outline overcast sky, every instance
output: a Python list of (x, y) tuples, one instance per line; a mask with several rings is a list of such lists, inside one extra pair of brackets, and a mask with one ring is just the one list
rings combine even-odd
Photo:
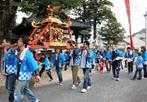
[[(132, 33), (133, 33), (137, 32), (143, 28), (145, 28), (145, 20), (144, 15), (146, 10), (147, 12), (147, 0), (130, 0), (131, 14), (131, 19), (132, 29)], [(129, 35), (128, 21), (126, 11), (124, 0), (110, 0), (113, 4), (114, 7), (112, 9), (114, 12), (119, 22), (120, 22), (127, 32), (126, 36), (127, 35)]]

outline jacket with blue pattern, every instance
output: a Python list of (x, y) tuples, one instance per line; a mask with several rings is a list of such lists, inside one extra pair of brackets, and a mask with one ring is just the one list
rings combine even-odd
[(107, 51), (106, 54), (106, 60), (112, 60), (112, 51)]
[[(93, 58), (92, 54), (93, 54), (92, 50), (88, 50), (86, 54), (84, 56), (86, 60), (85, 67), (83, 68), (92, 68), (92, 64)], [(83, 52), (82, 50), (81, 54), (82, 56), (82, 52)]]
[[(136, 68), (139, 69), (143, 69), (143, 67), (144, 62), (142, 56), (138, 56), (135, 62)], [(138, 67), (141, 65), (142, 67)]]
[(30, 80), (31, 78), (32, 73), (37, 70), (39, 70), (39, 66), (36, 60), (34, 59), (33, 54), (30, 50), (29, 47), (26, 51), (25, 55), (24, 56), (24, 57), (21, 62), (19, 75), (18, 79), (21, 80)]
[(74, 49), (73, 52), (72, 57), (73, 55), (73, 65), (79, 65), (80, 63), (80, 51), (77, 47), (77, 49)]
[(125, 54), (125, 58), (134, 58), (135, 56), (135, 52), (133, 50), (131, 54), (128, 50)]
[(45, 66), (45, 70), (47, 70), (51, 69), (51, 63), (47, 57), (46, 56), (42, 62)]
[(95, 53), (94, 49), (92, 49), (90, 50), (92, 54), (92, 58), (94, 62), (95, 62), (98, 57), (97, 56), (96, 51)]
[(18, 68), (18, 51), (15, 49), (13, 52), (11, 48), (6, 52), (5, 57), (5, 70), (6, 74), (9, 74), (7, 75), (12, 74), (17, 74)]
[(143, 60), (146, 61), (147, 61), (147, 51), (144, 51), (142, 54)]
[[(58, 68), (61, 68), (63, 64), (66, 60), (65, 55), (64, 54), (60, 52), (60, 53), (57, 54), (53, 56), (52, 60), (54, 65)], [(59, 54), (59, 55), (58, 56), (58, 54)], [(58, 60), (58, 61), (57, 62), (57, 60)]]

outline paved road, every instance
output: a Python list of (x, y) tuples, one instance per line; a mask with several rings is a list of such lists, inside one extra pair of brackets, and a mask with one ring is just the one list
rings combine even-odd
[[(111, 74), (108, 75), (104, 74), (96, 73), (92, 75), (93, 87), (86, 93), (80, 93), (80, 91), (82, 87), (82, 84), (78, 89), (74, 90), (71, 89), (71, 85), (72, 81), (70, 80), (65, 81), (63, 86), (59, 86), (54, 83), (52, 83), (48, 85), (40, 87), (34, 89), (36, 96), (38, 96), (41, 101), (42, 102), (147, 102), (147, 81), (146, 79), (140, 80), (136, 80), (134, 81), (130, 80), (130, 75), (128, 75), (126, 71), (121, 71), (121, 78), (119, 82), (114, 81), (111, 77), (113, 75)], [(0, 91), (0, 102), (7, 102), (6, 99), (6, 94), (2, 94)], [(67, 72), (70, 73), (70, 72), (71, 71)]]

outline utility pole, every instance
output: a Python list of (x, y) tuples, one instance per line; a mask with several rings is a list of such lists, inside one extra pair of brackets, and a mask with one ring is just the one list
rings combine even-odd
[(145, 20), (145, 47), (147, 50), (147, 11), (145, 11), (145, 16), (144, 14)]

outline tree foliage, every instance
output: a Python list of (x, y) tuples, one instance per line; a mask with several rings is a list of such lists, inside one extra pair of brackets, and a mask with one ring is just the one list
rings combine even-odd
[(13, 5), (12, 1), (19, 2), (22, 0), (1, 0), (0, 3), (1, 4), (0, 7), (0, 23), (1, 27), (0, 25), (0, 31), (2, 35), (0, 35), (0, 39), (1, 37), (2, 39), (3, 35), (7, 35), (9, 30), (11, 26), (11, 25), (15, 25), (13, 24), (15, 20), (15, 15), (17, 10), (17, 6)]
[(16, 25), (14, 24), (16, 13), (17, 10), (21, 10), (20, 11), (28, 13), (28, 12), (35, 13), (39, 15), (41, 15), (45, 14), (46, 9), (47, 5), (56, 5), (61, 6), (62, 9), (60, 13), (59, 12), (60, 16), (62, 14), (66, 14), (64, 13), (68, 10), (70, 10), (76, 7), (82, 3), (80, 2), (84, 0), (1, 0), (0, 3), (1, 3), (0, 8), (0, 15), (1, 13), (0, 20), (0, 33), (1, 31), (3, 35), (7, 35), (7, 34), (11, 27), (12, 24), (12, 26)]
[(64, 12), (68, 10), (70, 10), (76, 7), (81, 4), (83, 0), (21, 0), (23, 1), (18, 3), (14, 2), (14, 5), (16, 5), (20, 6), (20, 10), (24, 12), (31, 12), (39, 14), (45, 14), (45, 10), (48, 5), (57, 5), (61, 7), (62, 9), (62, 13), (64, 10)]
[(88, 22), (93, 27), (93, 31), (94, 39), (96, 39), (96, 29), (97, 25), (101, 24), (101, 22), (105, 20), (105, 19), (113, 13), (110, 12), (112, 12), (110, 8), (113, 6), (111, 2), (108, 0), (85, 0), (82, 5), (83, 6), (78, 7), (75, 11), (77, 15), (78, 14), (79, 15), (78, 19), (80, 19), (85, 22)]
[(103, 25), (98, 32), (100, 34), (101, 38), (101, 39), (104, 43), (106, 45), (111, 44), (115, 44), (113, 43), (117, 44), (120, 40), (121, 42), (124, 36), (125, 31), (123, 27), (122, 27), (120, 23), (119, 24), (114, 16), (113, 18), (106, 19), (108, 20), (104, 22), (103, 21)]

